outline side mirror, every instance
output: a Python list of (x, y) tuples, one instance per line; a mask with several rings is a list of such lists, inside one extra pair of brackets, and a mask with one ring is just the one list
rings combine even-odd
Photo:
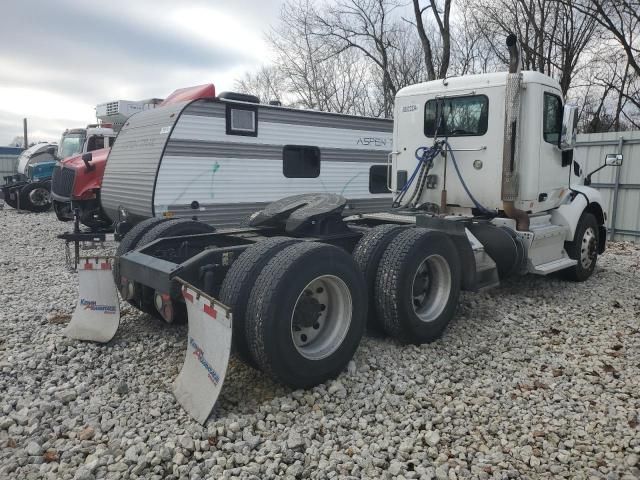
[(619, 153), (620, 154), (607, 154), (605, 158), (605, 165), (608, 166), (621, 166), (623, 162), (623, 154)]
[(83, 154), (81, 158), (84, 163), (86, 167), (87, 171), (91, 171), (94, 167), (89, 163), (92, 161), (92, 153), (88, 152)]
[(590, 173), (585, 177), (584, 184), (588, 186), (591, 185), (591, 176), (597, 172), (601, 170), (607, 166), (621, 166), (623, 162), (623, 154), (619, 153), (610, 153), (605, 156), (605, 163)]
[(573, 149), (576, 143), (577, 125), (578, 118), (577, 113), (578, 110), (576, 106), (570, 105), (564, 105), (561, 131), (558, 147), (564, 151)]

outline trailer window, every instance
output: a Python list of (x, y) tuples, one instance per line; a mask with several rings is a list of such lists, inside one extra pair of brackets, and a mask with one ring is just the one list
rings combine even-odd
[(563, 112), (561, 98), (550, 93), (544, 92), (543, 132), (544, 141), (557, 145), (560, 137), (562, 122), (562, 116)]
[(306, 146), (286, 145), (283, 149), (283, 172), (286, 178), (317, 178), (320, 174), (320, 152), (319, 148), (311, 146)]
[(373, 194), (389, 193), (389, 189), (387, 188), (388, 182), (388, 167), (385, 165), (374, 165), (370, 167), (369, 176), (369, 192)]
[(488, 123), (488, 97), (484, 95), (476, 95), (472, 96), (450, 97), (445, 98), (428, 100), (425, 105), (425, 115), (424, 132), (426, 136), (433, 137), (437, 133), (438, 137), (480, 136), (486, 134)]
[(227, 104), (226, 109), (226, 134), (232, 135), (257, 136), (257, 108), (250, 106), (239, 106)]

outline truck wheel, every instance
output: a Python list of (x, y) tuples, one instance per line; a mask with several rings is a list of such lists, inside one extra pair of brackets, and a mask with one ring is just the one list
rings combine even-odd
[(51, 207), (50, 182), (35, 182), (26, 184), (20, 191), (20, 207), (23, 209), (38, 213), (48, 211)]
[(170, 219), (162, 218), (149, 218), (135, 225), (124, 237), (120, 242), (116, 250), (115, 257), (112, 270), (114, 281), (118, 290), (120, 290), (121, 284), (121, 279), (119, 267), (119, 258), (135, 248), (144, 235), (150, 230), (161, 223), (168, 221)]
[(5, 191), (4, 194), (5, 195), (4, 200), (6, 204), (15, 209), (17, 209), (17, 195), (13, 198), (11, 198), (11, 194), (7, 191)]
[(594, 215), (585, 212), (581, 216), (578, 223), (574, 237), (574, 241), (570, 242), (565, 242), (565, 249), (570, 258), (577, 260), (577, 264), (563, 272), (566, 278), (575, 281), (582, 282), (589, 278), (592, 274), (595, 268), (598, 254), (599, 232), (598, 223)]
[[(161, 238), (206, 233), (211, 233), (215, 231), (215, 227), (202, 222), (186, 218), (178, 218), (154, 226), (144, 234), (135, 247), (139, 248)], [(139, 290), (141, 293), (139, 300), (139, 308), (144, 312), (156, 317), (161, 317), (155, 303), (155, 290), (147, 286), (143, 286)], [(173, 299), (180, 296), (180, 286), (177, 282), (173, 282), (171, 291), (162, 293), (169, 293), (171, 298), (171, 309), (174, 319), (165, 321), (171, 322), (175, 321), (180, 322), (186, 319), (186, 309), (183, 302), (177, 302)]]
[(393, 240), (383, 255), (376, 279), (375, 291), (377, 312), (383, 323), (386, 332), (404, 343), (421, 344), (433, 341), (442, 334), (455, 312), (460, 291), (461, 275), (461, 267), (456, 248), (450, 238), (444, 234), (420, 228), (412, 228), (401, 233)]
[(364, 278), (367, 287), (368, 299), (368, 326), (374, 331), (378, 333), (384, 332), (383, 323), (383, 319), (378, 316), (376, 310), (374, 297), (375, 281), (381, 257), (391, 241), (406, 228), (405, 226), (388, 224), (375, 227), (365, 233), (356, 245), (353, 251), (352, 256)]
[(250, 352), (257, 365), (266, 373), (277, 381), (295, 388), (307, 388), (323, 382), (338, 375), (352, 357), (361, 339), (366, 324), (366, 288), (363, 279), (350, 255), (338, 247), (314, 242), (301, 242), (287, 247), (272, 258), (259, 275), (250, 296), (247, 309), (245, 331)]
[(73, 215), (71, 212), (71, 205), (70, 203), (53, 200), (52, 202), (54, 213), (55, 211), (56, 216), (59, 221), (68, 222), (73, 220)]
[(233, 309), (233, 340), (239, 357), (251, 366), (256, 366), (251, 356), (245, 335), (245, 319), (249, 297), (256, 279), (265, 266), (275, 254), (299, 240), (285, 237), (273, 237), (258, 243), (246, 249), (231, 266), (225, 277), (220, 290), (220, 301)]

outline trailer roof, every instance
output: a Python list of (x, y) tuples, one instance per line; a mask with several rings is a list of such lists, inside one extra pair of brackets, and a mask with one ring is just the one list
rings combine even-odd
[(217, 101), (227, 103), (242, 104), (252, 106), (257, 106), (261, 108), (273, 109), (296, 112), (308, 112), (326, 116), (356, 118), (361, 119), (383, 121), (393, 123), (393, 118), (376, 117), (357, 115), (317, 110), (313, 109), (289, 107), (278, 105), (271, 105), (267, 103), (259, 103), (245, 102), (243, 101), (217, 97), (212, 101)]

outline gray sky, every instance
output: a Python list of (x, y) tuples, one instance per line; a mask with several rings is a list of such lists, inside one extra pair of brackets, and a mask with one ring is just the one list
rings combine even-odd
[(106, 2), (92, 2), (80, 0), (9, 0), (3, 3), (0, 21), (0, 145), (5, 145), (22, 132), (22, 117), (29, 118), (29, 138), (39, 140), (57, 140), (65, 128), (79, 127), (95, 121), (95, 104), (118, 99), (136, 100), (153, 97), (164, 98), (177, 88), (213, 82), (218, 92), (233, 88), (234, 79), (268, 61), (270, 53), (263, 40), (263, 33), (277, 18), (282, 0), (110, 0)]

